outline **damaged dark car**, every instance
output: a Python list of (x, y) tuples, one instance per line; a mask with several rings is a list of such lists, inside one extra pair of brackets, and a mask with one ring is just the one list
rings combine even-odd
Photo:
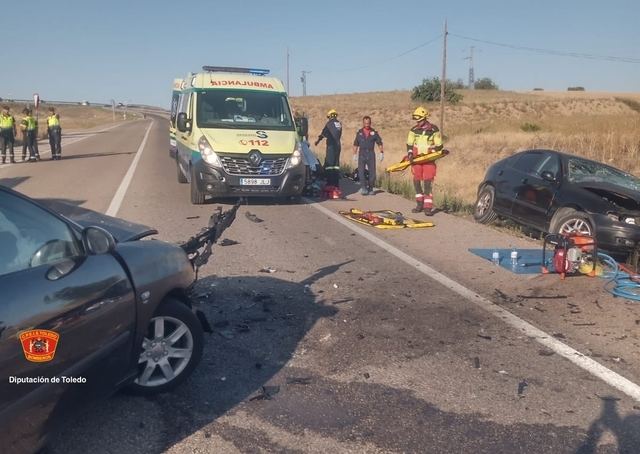
[(214, 213), (208, 227), (182, 244), (173, 244), (148, 238), (158, 232), (150, 228), (57, 201), (36, 201), (0, 185), (0, 368), (3, 382), (0, 386), (0, 439), (5, 452), (34, 452), (46, 442), (46, 436), (77, 407), (95, 398), (108, 396), (123, 386), (138, 394), (147, 395), (172, 390), (189, 376), (201, 359), (203, 348), (203, 331), (210, 331), (206, 318), (193, 304), (190, 292), (199, 266), (207, 262), (212, 246), (234, 219), (238, 206)]
[(536, 149), (521, 152), (497, 162), (490, 167), (478, 189), (478, 195), (474, 210), (474, 217), (477, 222), (490, 223), (499, 217), (508, 218), (526, 226), (543, 232), (558, 233), (577, 232), (581, 234), (595, 236), (600, 249), (627, 255), (637, 250), (640, 239), (640, 179), (619, 169), (594, 161), (577, 156), (552, 150)]

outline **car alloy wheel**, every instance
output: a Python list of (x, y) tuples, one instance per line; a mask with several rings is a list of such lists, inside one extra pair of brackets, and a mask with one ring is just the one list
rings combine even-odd
[(194, 340), (190, 329), (184, 322), (176, 318), (168, 316), (155, 316), (150, 321), (150, 330), (153, 334), (152, 338), (145, 337), (142, 344), (142, 350), (138, 361), (139, 365), (144, 365), (142, 372), (135, 381), (139, 386), (154, 387), (165, 385), (169, 383), (182, 373), (189, 363), (193, 354)]
[(587, 220), (580, 218), (572, 218), (567, 220), (561, 225), (559, 229), (559, 233), (564, 234), (577, 233), (581, 235), (592, 236), (592, 228), (590, 224)]

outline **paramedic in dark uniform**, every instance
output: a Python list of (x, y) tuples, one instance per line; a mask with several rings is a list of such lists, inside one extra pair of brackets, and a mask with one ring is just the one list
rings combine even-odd
[[(362, 186), (360, 190), (361, 194), (365, 195), (372, 194), (375, 182), (376, 174), (376, 166), (375, 145), (378, 144), (379, 154), (379, 158), (381, 162), (384, 158), (383, 144), (382, 139), (377, 131), (371, 127), (371, 118), (368, 116), (363, 116), (363, 126), (356, 134), (355, 139), (353, 144), (354, 160), (357, 159), (358, 167), (358, 178)], [(368, 169), (368, 180), (365, 176), (365, 168)]]
[(327, 140), (325, 160), (324, 167), (328, 186), (339, 187), (340, 171), (340, 160), (342, 127), (341, 123), (338, 119), (338, 114), (335, 109), (330, 109), (327, 114), (328, 121), (315, 142), (316, 147), (323, 138)]
[(48, 135), (51, 151), (52, 156), (52, 160), (61, 160), (61, 129), (59, 115), (55, 113), (55, 108), (50, 106), (49, 110), (50, 114), (47, 118), (47, 129)]

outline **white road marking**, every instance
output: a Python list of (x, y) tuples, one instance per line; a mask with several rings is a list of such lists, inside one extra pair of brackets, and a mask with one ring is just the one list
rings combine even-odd
[(111, 216), (115, 216), (119, 210), (127, 190), (133, 178), (137, 166), (147, 141), (151, 129), (155, 122), (152, 120), (146, 131), (143, 139), (129, 168), (115, 194), (106, 212), (107, 215)]
[[(94, 136), (100, 133), (102, 133), (123, 125), (124, 123), (120, 123), (109, 127), (92, 133), (88, 132), (84, 136), (77, 138), (68, 140), (63, 142), (62, 145), (67, 146)], [(24, 161), (20, 161), (15, 164), (1, 164), (0, 169), (14, 165), (16, 165)], [(51, 153), (50, 149), (39, 153), (41, 156)], [(14, 147), (14, 154), (21, 150), (17, 147)], [(79, 131), (78, 134), (82, 134)], [(64, 140), (64, 134), (63, 137)]]
[(588, 357), (505, 309), (434, 269), (400, 250), (376, 236), (353, 224), (353, 222), (348, 220), (317, 203), (307, 199), (309, 205), (398, 258), (409, 265), (503, 321), (512, 327), (524, 333), (525, 335), (570, 361), (576, 365), (637, 401), (640, 401), (640, 386)]

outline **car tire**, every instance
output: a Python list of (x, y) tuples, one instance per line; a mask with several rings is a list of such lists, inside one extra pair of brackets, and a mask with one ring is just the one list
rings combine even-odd
[(199, 190), (196, 179), (195, 171), (192, 166), (191, 168), (190, 195), (191, 203), (195, 205), (200, 205), (205, 203), (205, 193)]
[(489, 223), (495, 220), (498, 215), (494, 210), (495, 196), (495, 190), (493, 186), (489, 185), (485, 185), (479, 192), (477, 200), (475, 204), (473, 216), (478, 223), (485, 224)]
[(589, 217), (586, 213), (570, 208), (565, 208), (558, 211), (554, 217), (551, 224), (551, 233), (556, 233), (560, 234), (565, 233), (578, 233), (585, 235), (593, 236), (595, 231), (593, 224)]
[[(169, 297), (162, 302), (150, 320), (140, 349), (139, 364), (139, 372), (135, 380), (128, 388), (131, 393), (139, 395), (152, 395), (172, 390), (184, 381), (191, 374), (202, 358), (204, 341), (202, 325), (190, 308), (180, 301)], [(168, 364), (170, 369), (169, 373), (175, 375), (168, 378), (165, 371)]]
[(177, 156), (175, 160), (176, 164), (177, 174), (177, 179), (178, 183), (183, 184), (188, 183), (188, 180), (186, 176), (183, 172), (180, 166), (180, 164), (178, 159)]

